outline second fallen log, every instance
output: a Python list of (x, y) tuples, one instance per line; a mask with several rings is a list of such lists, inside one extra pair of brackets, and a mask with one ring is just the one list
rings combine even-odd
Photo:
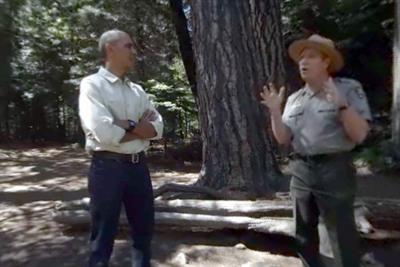
[[(293, 224), (291, 218), (278, 217), (274, 218), (254, 218), (242, 216), (221, 216), (197, 214), (163, 212), (162, 212), (155, 212), (155, 222), (157, 226), (171, 226), (189, 230), (193, 228), (199, 228), (216, 230), (223, 229), (244, 229), (267, 233), (280, 234), (291, 236), (293, 235)], [(59, 223), (72, 227), (87, 227), (90, 223), (90, 216), (88, 212), (84, 210), (70, 210), (68, 211), (59, 211), (55, 213), (54, 220)], [(122, 215), (120, 219), (120, 224), (126, 226), (128, 223), (125, 215)]]

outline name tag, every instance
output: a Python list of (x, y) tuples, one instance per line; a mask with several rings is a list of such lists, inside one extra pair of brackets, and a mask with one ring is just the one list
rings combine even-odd
[(303, 115), (304, 112), (303, 111), (301, 112), (289, 115), (288, 117), (291, 118)]
[(300, 105), (296, 105), (291, 108), (291, 112), (289, 113), (288, 118), (291, 118), (300, 116), (304, 114), (304, 110), (302, 106)]
[(332, 109), (324, 109), (318, 110), (318, 113), (330, 113), (335, 112), (338, 110), (334, 108), (330, 108)]

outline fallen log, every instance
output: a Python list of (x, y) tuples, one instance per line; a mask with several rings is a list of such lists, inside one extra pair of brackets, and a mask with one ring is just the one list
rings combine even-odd
[(220, 216), (196, 214), (175, 213), (163, 212), (156, 212), (155, 215), (156, 224), (163, 225), (186, 227), (190, 228), (197, 227), (215, 230), (226, 229), (242, 229), (253, 230), (261, 232), (288, 235), (293, 235), (293, 224), (291, 218), (285, 218), (281, 217), (275, 218), (254, 218), (242, 216)]
[[(278, 234), (293, 237), (294, 224), (292, 217), (292, 209), (290, 200), (268, 200), (248, 201), (226, 200), (183, 200), (177, 199), (168, 201), (155, 200), (155, 218), (156, 226), (170, 231), (174, 230), (185, 231), (205, 231), (226, 229), (247, 230), (270, 234)], [(358, 230), (362, 238), (373, 240), (400, 240), (400, 231), (396, 231), (392, 225), (399, 225), (400, 219), (400, 201), (383, 199), (359, 198), (355, 204), (355, 217)], [(89, 198), (79, 200), (59, 203), (54, 216), (55, 221), (73, 228), (88, 228), (90, 221), (88, 209), (89, 205)], [(320, 250), (326, 257), (332, 257), (332, 252), (324, 224), (320, 224), (318, 228), (320, 235)], [(125, 214), (121, 214), (120, 225), (127, 228), (128, 224)], [(389, 226), (384, 224), (390, 222)]]
[[(221, 216), (197, 214), (162, 212), (155, 212), (155, 224), (158, 226), (167, 226), (178, 227), (182, 230), (190, 230), (194, 228), (201, 228), (210, 230), (231, 229), (246, 229), (260, 232), (287, 235), (292, 236), (293, 228), (292, 219), (280, 217), (274, 218), (254, 218), (242, 216)], [(72, 227), (80, 228), (88, 226), (90, 222), (90, 216), (88, 212), (84, 210), (71, 210), (67, 211), (59, 211), (55, 213), (53, 217), (56, 222)], [(120, 224), (123, 226), (127, 226), (128, 222), (125, 214), (122, 214), (120, 218)]]
[[(201, 200), (177, 199), (168, 201), (162, 200), (155, 200), (155, 210), (158, 212), (170, 212), (211, 215), (226, 216), (237, 216), (260, 217), (271, 216), (292, 217), (292, 210), (291, 201), (287, 200), (264, 200), (250, 201), (228, 200)], [(400, 200), (367, 198), (358, 198), (355, 204), (355, 216), (362, 218), (357, 221), (362, 232), (371, 232), (372, 228), (376, 228), (390, 230), (400, 230)], [(89, 198), (67, 202), (61, 202), (56, 205), (56, 210), (72, 210), (89, 209)]]
[[(162, 200), (155, 200), (155, 212), (162, 212), (196, 214), (222, 216), (243, 216), (256, 218), (265, 217), (292, 217), (292, 211), (291, 202), (288, 200), (265, 200), (249, 201), (227, 200), (191, 200), (185, 199), (181, 200), (177, 199), (168, 201)], [(393, 199), (358, 198), (355, 204), (355, 214), (357, 226), (360, 232), (372, 236), (373, 233), (377, 233), (377, 229), (391, 231), (400, 231), (400, 201)], [(61, 202), (57, 204), (57, 210), (89, 210), (89, 198), (68, 202)], [(385, 236), (380, 234), (375, 234), (378, 236)]]
[(161, 186), (154, 190), (153, 194), (155, 199), (156, 198), (164, 194), (169, 192), (182, 193), (194, 193), (204, 195), (212, 198), (213, 199), (229, 199), (232, 197), (228, 194), (226, 194), (220, 191), (207, 187), (203, 186), (189, 185), (184, 185), (169, 183), (168, 183)]
[[(243, 216), (222, 216), (197, 214), (162, 212), (155, 212), (155, 220), (156, 226), (178, 227), (180, 231), (192, 231), (196, 229), (212, 230), (231, 229), (252, 230), (258, 232), (273, 234), (279, 234), (289, 236), (293, 236), (294, 223), (292, 218), (284, 217), (274, 217), (254, 218)], [(59, 223), (67, 226), (71, 228), (87, 228), (90, 223), (90, 214), (85, 210), (66, 210), (55, 212), (53, 216), (54, 220)], [(369, 232), (360, 232), (361, 237), (368, 239), (378, 240), (389, 239), (396, 240), (400, 239), (400, 231), (393, 231), (382, 229), (378, 229), (373, 228)], [(121, 213), (120, 222), (121, 226), (129, 226), (125, 214)]]
[(364, 214), (365, 218), (376, 228), (390, 230), (400, 231), (400, 199), (391, 199), (369, 198), (361, 198), (356, 201), (355, 205), (355, 209), (363, 207), (365, 209)]
[(155, 210), (161, 212), (170, 212), (183, 213), (198, 214), (224, 216), (245, 216), (258, 218), (267, 216), (282, 217), (288, 217), (292, 216), (292, 209), (290, 201), (278, 201), (268, 200), (248, 201), (226, 200), (186, 200), (188, 199), (181, 200), (177, 199), (177, 200), (164, 201), (158, 200), (155, 201)]
[[(238, 216), (261, 217), (267, 216), (290, 217), (292, 213), (291, 203), (288, 201), (273, 201), (267, 200), (251, 201), (219, 200), (189, 200), (185, 199), (183, 200), (177, 199), (168, 201), (160, 200), (155, 200), (155, 210), (159, 212), (169, 212), (184, 213), (209, 215), (230, 216)], [(84, 198), (84, 199), (67, 202), (61, 202), (56, 205), (57, 210), (89, 210), (89, 198)]]

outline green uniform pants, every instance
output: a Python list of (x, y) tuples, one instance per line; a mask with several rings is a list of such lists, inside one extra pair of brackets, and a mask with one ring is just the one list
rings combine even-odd
[(349, 153), (341, 153), (317, 157), (291, 159), (290, 168), (293, 176), (291, 182), (291, 193), (294, 203), (294, 210), (296, 229), (296, 239), (298, 247), (298, 253), (305, 267), (318, 267), (323, 266), (319, 254), (319, 245), (318, 226), (319, 220), (325, 224), (330, 241), (334, 257), (335, 267), (360, 267), (359, 242), (355, 223), (353, 207), (356, 187), (355, 172), (351, 157)]

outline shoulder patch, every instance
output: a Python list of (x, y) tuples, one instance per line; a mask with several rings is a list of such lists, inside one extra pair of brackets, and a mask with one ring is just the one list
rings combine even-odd
[(353, 89), (357, 95), (360, 99), (364, 99), (365, 98), (365, 94), (363, 90), (360, 86), (358, 86)]
[(356, 86), (360, 87), (361, 85), (361, 83), (354, 79), (341, 77), (340, 78), (336, 78), (335, 80), (342, 84), (350, 86)]
[(362, 87), (361, 83), (356, 80), (353, 79), (340, 77), (341, 78), (336, 78), (336, 80), (338, 83), (346, 93), (344, 94), (348, 94), (352, 92), (353, 92), (361, 99), (365, 98), (365, 94)]

